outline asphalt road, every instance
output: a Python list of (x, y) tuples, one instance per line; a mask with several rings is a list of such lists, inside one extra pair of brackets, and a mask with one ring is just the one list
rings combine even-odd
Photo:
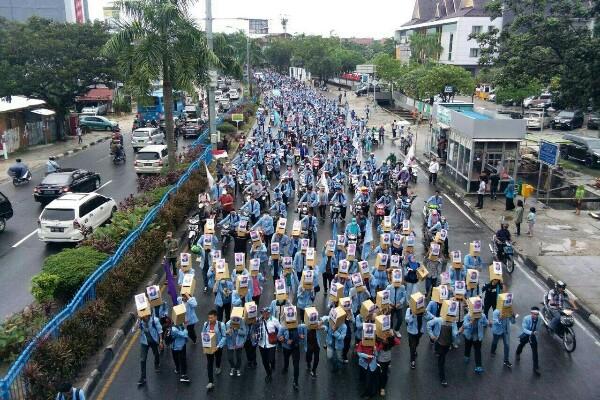
[[(561, 350), (560, 344), (542, 331), (539, 336), (539, 346), (541, 377), (533, 375), (530, 349), (526, 348), (519, 364), (513, 359), (522, 318), (532, 305), (539, 305), (544, 292), (543, 286), (519, 265), (512, 276), (505, 276), (505, 281), (515, 296), (515, 310), (520, 316), (511, 333), (511, 360), (514, 365), (512, 370), (503, 368), (500, 348), (496, 358), (490, 358), (491, 331), (487, 331), (482, 350), (485, 373), (479, 376), (473, 372), (473, 361), (466, 367), (463, 362), (463, 346), (447, 355), (447, 376), (449, 387), (441, 388), (437, 375), (436, 359), (427, 339), (423, 338), (418, 349), (417, 370), (410, 370), (407, 340), (403, 339), (401, 345), (395, 348), (387, 391), (389, 397), (409, 399), (450, 398), (469, 396), (499, 399), (565, 399), (591, 399), (600, 397), (596, 378), (600, 378), (597, 368), (600, 357), (600, 343), (579, 320), (576, 329), (578, 349), (570, 355)], [(228, 364), (224, 354), (222, 366), (224, 372), (215, 379), (216, 388), (205, 398), (224, 399), (240, 398), (253, 399), (312, 398), (317, 399), (357, 399), (360, 393), (357, 362), (355, 356), (338, 375), (330, 372), (325, 352), (321, 350), (321, 361), (318, 368), (318, 379), (312, 379), (306, 370), (302, 352), (300, 366), (300, 391), (296, 394), (292, 389), (292, 372), (282, 375), (282, 354), (277, 352), (277, 371), (270, 386), (264, 383), (265, 374), (261, 364), (254, 370), (247, 368), (244, 355), (242, 367), (242, 377), (230, 377)], [(169, 352), (163, 353), (161, 373), (154, 373), (150, 354), (148, 362), (148, 381), (146, 387), (138, 388), (136, 384), (139, 377), (139, 335), (129, 335), (112, 369), (108, 371), (96, 391), (94, 399), (188, 399), (203, 398), (207, 382), (206, 361), (200, 345), (187, 344), (188, 374), (193, 382), (181, 385), (174, 373), (174, 365)], [(486, 249), (492, 233), (472, 215), (459, 208), (445, 197), (444, 212), (450, 224), (449, 247), (466, 252), (470, 241), (477, 239), (482, 240), (484, 261), (491, 261), (491, 254)], [(434, 191), (427, 183), (425, 174), (421, 173), (415, 191), (418, 196), (414, 203), (412, 222), (420, 235), (421, 213), (422, 202)], [(197, 332), (206, 319), (207, 312), (214, 307), (212, 294), (203, 294), (199, 287), (196, 293), (199, 302)], [(321, 246), (332, 235), (329, 222), (319, 225), (318, 241)], [(383, 149), (375, 149), (379, 161), (395, 150), (388, 139)], [(262, 307), (270, 301), (273, 290), (270, 275), (261, 302)], [(324, 297), (317, 293), (316, 306), (321, 313), (326, 312)], [(296, 214), (290, 213), (289, 220), (293, 219)], [(407, 337), (404, 325), (401, 332)]]
[[(40, 272), (44, 259), (49, 256), (72, 244), (53, 244), (47, 245), (37, 239), (37, 219), (43, 208), (32, 198), (33, 188), (44, 178), (45, 167), (33, 171), (33, 180), (27, 185), (15, 187), (10, 182), (0, 185), (0, 191), (8, 197), (14, 209), (14, 215), (7, 223), (6, 230), (0, 236), (0, 292), (2, 296), (0, 303), (0, 320), (13, 313), (21, 310), (34, 300), (30, 292), (31, 277)], [(124, 133), (124, 142), (127, 155), (127, 164), (114, 165), (109, 154), (109, 141), (105, 141), (58, 161), (62, 167), (87, 169), (98, 172), (101, 177), (101, 188), (98, 193), (114, 198), (117, 203), (138, 190), (136, 176), (133, 168), (134, 154), (130, 142), (130, 132)], [(194, 140), (179, 140), (180, 147)]]

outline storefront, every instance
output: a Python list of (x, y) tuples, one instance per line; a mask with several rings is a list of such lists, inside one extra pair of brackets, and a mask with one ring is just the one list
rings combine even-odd
[(479, 179), (482, 174), (490, 175), (497, 172), (501, 177), (500, 190), (503, 190), (510, 178), (516, 179), (520, 143), (526, 133), (525, 120), (511, 119), (507, 116), (490, 114), (474, 111), (472, 103), (440, 103), (434, 105), (432, 117), (432, 128), (427, 147), (430, 156), (438, 158), (442, 166), (443, 174), (449, 177), (460, 187), (467, 192), (477, 192)]

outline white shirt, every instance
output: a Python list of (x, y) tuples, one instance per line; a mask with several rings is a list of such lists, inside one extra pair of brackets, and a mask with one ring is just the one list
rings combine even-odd
[(486, 190), (486, 185), (485, 181), (480, 181), (479, 188), (477, 193), (480, 194), (485, 194)]
[(437, 161), (435, 162), (430, 163), (429, 168), (429, 172), (432, 173), (437, 173), (439, 170), (439, 165)]
[[(270, 344), (268, 340), (268, 332), (269, 332), (272, 333), (277, 332), (281, 326), (279, 322), (271, 317), (266, 321), (260, 321), (260, 331), (259, 335), (260, 339), (257, 346), (264, 348), (271, 348), (277, 346), (274, 344)], [(267, 332), (265, 332), (265, 326), (266, 324)]]

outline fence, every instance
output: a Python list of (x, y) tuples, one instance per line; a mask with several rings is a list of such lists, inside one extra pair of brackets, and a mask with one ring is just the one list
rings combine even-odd
[[(11, 366), (7, 373), (0, 382), (0, 399), (7, 400), (26, 399), (28, 394), (26, 381), (23, 376), (23, 372), (38, 344), (43, 339), (58, 336), (63, 323), (70, 318), (86, 303), (96, 298), (96, 286), (109, 271), (117, 265), (125, 253), (129, 250), (139, 237), (154, 220), (171, 195), (179, 189), (189, 178), (192, 172), (200, 167), (201, 162), (208, 164), (212, 158), (212, 147), (208, 145), (200, 157), (192, 163), (178, 181), (162, 198), (159, 203), (150, 210), (137, 228), (130, 233), (120, 244), (115, 253), (102, 264), (96, 270), (82, 285), (68, 305), (52, 318), (28, 344)], [(208, 127), (189, 147), (194, 148), (207, 142), (209, 138)], [(223, 117), (217, 118), (217, 124), (223, 123)], [(241, 101), (234, 105), (238, 106), (244, 102)]]

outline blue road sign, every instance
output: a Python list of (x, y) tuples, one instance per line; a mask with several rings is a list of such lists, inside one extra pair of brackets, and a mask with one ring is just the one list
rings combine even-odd
[(557, 165), (559, 156), (559, 149), (558, 145), (550, 142), (544, 141), (540, 141), (539, 154), (539, 161), (544, 164), (551, 167), (555, 167)]

